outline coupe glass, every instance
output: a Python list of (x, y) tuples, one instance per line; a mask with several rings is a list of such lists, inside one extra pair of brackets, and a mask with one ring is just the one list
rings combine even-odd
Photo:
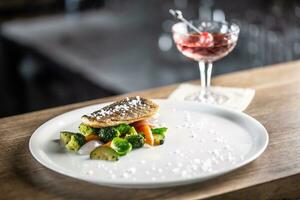
[(198, 62), (200, 71), (201, 85), (201, 90), (184, 98), (187, 100), (209, 103), (214, 104), (221, 104), (225, 102), (228, 98), (225, 94), (218, 93), (210, 89), (211, 81), (211, 74), (212, 70), (213, 62), (222, 58), (232, 51), (236, 45), (238, 38), (239, 33), (239, 29), (238, 25), (231, 23), (226, 22), (206, 21), (199, 21), (194, 20), (190, 21), (194, 26), (198, 28), (200, 32), (196, 32), (192, 29), (185, 23), (181, 22), (174, 24), (172, 28), (173, 38), (179, 51), (185, 56), (194, 60)]

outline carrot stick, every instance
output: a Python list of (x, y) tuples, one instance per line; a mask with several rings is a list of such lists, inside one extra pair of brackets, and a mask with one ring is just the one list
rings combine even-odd
[(92, 140), (99, 140), (99, 136), (95, 134), (91, 134), (85, 137), (85, 138), (87, 142), (88, 142)]
[(145, 136), (145, 142), (150, 145), (153, 146), (154, 144), (154, 139), (151, 129), (149, 125), (138, 125), (140, 126), (136, 126), (135, 128), (137, 131), (138, 132), (143, 132)]
[(110, 147), (111, 145), (111, 141), (108, 142), (101, 146), (105, 146)]

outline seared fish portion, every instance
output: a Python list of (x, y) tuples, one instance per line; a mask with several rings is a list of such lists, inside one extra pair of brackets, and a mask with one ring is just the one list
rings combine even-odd
[(92, 127), (97, 128), (112, 126), (115, 126), (124, 123), (128, 124), (142, 120), (148, 119), (158, 112), (159, 106), (150, 100), (137, 96), (135, 97), (128, 97), (104, 107), (94, 112), (89, 115), (85, 115), (81, 118), (83, 123)]

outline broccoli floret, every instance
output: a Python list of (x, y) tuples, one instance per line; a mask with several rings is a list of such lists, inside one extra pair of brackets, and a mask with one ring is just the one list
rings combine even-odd
[(79, 130), (84, 136), (88, 136), (88, 135), (97, 133), (97, 129), (89, 126), (83, 123), (82, 122), (79, 126)]
[(136, 134), (132, 135), (128, 135), (124, 138), (132, 145), (133, 148), (138, 148), (143, 147), (143, 146), (145, 142), (145, 140), (143, 136), (139, 134)]
[(120, 124), (120, 125), (113, 127), (116, 128), (120, 133), (120, 134), (124, 136), (126, 134), (130, 131), (131, 128), (132, 127), (127, 124)]
[(71, 136), (75, 134), (76, 133), (74, 133), (67, 131), (61, 131), (60, 134), (60, 143), (64, 146), (71, 140)]
[(80, 147), (84, 145), (85, 143), (85, 138), (82, 134), (78, 133), (74, 133), (71, 137), (70, 141), (65, 145), (66, 149), (70, 150), (71, 151), (78, 151)]
[(98, 134), (100, 138), (101, 141), (105, 143), (106, 143), (112, 140), (116, 137), (119, 137), (120, 135), (120, 133), (116, 128), (112, 127), (104, 127), (106, 128), (101, 128), (98, 130)]

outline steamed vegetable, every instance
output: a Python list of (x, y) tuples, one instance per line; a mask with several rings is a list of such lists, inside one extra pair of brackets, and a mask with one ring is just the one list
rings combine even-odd
[(67, 131), (61, 131), (60, 134), (60, 140), (61, 144), (65, 146), (71, 139), (71, 136), (75, 134), (74, 133)]
[(78, 154), (85, 155), (89, 154), (91, 159), (117, 161), (121, 155), (123, 156), (130, 152), (132, 149), (141, 148), (146, 143), (152, 146), (161, 145), (163, 144), (165, 139), (165, 135), (168, 129), (164, 127), (160, 128), (156, 128), (152, 125), (146, 120), (143, 120), (129, 125), (124, 123), (117, 126), (100, 128), (94, 128), (82, 123), (79, 125), (79, 129), (80, 133), (76, 133), (65, 131), (60, 132), (60, 140), (62, 145), (64, 145), (67, 150), (77, 152)]
[(131, 128), (132, 127), (127, 124), (120, 124), (120, 125), (113, 127), (116, 129), (120, 132), (120, 135), (124, 135), (128, 133)]
[(99, 136), (96, 134), (92, 134), (85, 136), (86, 142), (88, 142), (94, 140), (99, 140)]
[(85, 136), (87, 136), (91, 134), (95, 134), (97, 133), (97, 129), (95, 128), (93, 128), (83, 123), (82, 122), (79, 126), (79, 131)]
[(119, 156), (116, 151), (111, 148), (107, 146), (101, 146), (96, 148), (90, 153), (90, 159), (99, 160), (100, 160), (117, 161), (119, 158)]
[(152, 129), (152, 131), (154, 139), (154, 144), (157, 145), (162, 145), (164, 143), (165, 139), (165, 135), (168, 129), (164, 127), (160, 128), (156, 128)]
[(134, 127), (130, 127), (129, 132), (128, 130), (127, 135), (134, 135), (138, 134), (135, 128)]
[(154, 145), (154, 140), (153, 135), (151, 129), (149, 125), (139, 125), (141, 126), (136, 126), (135, 128), (138, 132), (142, 132), (145, 136), (145, 143), (146, 143), (152, 146)]
[(120, 133), (116, 128), (112, 127), (104, 127), (106, 128), (101, 128), (98, 130), (98, 134), (100, 138), (100, 141), (104, 142), (105, 143), (106, 143), (112, 140), (116, 137), (119, 137), (120, 135)]
[(161, 128), (155, 128), (151, 129), (153, 134), (156, 134), (165, 135), (166, 131), (167, 133), (168, 128), (163, 127)]
[(102, 145), (104, 146), (111, 147), (111, 145), (112, 141), (110, 141), (104, 144)]
[(163, 134), (153, 134), (154, 140), (154, 145), (162, 145), (163, 144), (165, 139), (165, 135)]
[(64, 145), (67, 150), (72, 151), (78, 151), (79, 148), (84, 145), (86, 141), (84, 136), (82, 134), (78, 133), (74, 133), (66, 131), (62, 131), (60, 134), (60, 140), (62, 145)]
[(138, 134), (134, 134), (132, 135), (128, 135), (124, 138), (132, 145), (132, 148), (139, 148), (143, 147), (144, 143), (145, 143), (145, 139), (142, 135)]
[(97, 147), (101, 145), (101, 142), (96, 140), (91, 140), (93, 141), (90, 141), (84, 144), (78, 151), (79, 154), (82, 155), (89, 155), (91, 152), (92, 151)]
[(118, 155), (122, 156), (127, 154), (127, 153), (131, 151), (132, 147), (132, 145), (125, 139), (119, 138), (117, 137), (113, 139), (110, 146), (112, 146), (110, 147), (116, 151)]
[(78, 151), (80, 147), (84, 145), (86, 141), (85, 142), (85, 138), (82, 134), (78, 133), (74, 133), (71, 137), (70, 141), (65, 145), (65, 148), (69, 150), (70, 151)]

